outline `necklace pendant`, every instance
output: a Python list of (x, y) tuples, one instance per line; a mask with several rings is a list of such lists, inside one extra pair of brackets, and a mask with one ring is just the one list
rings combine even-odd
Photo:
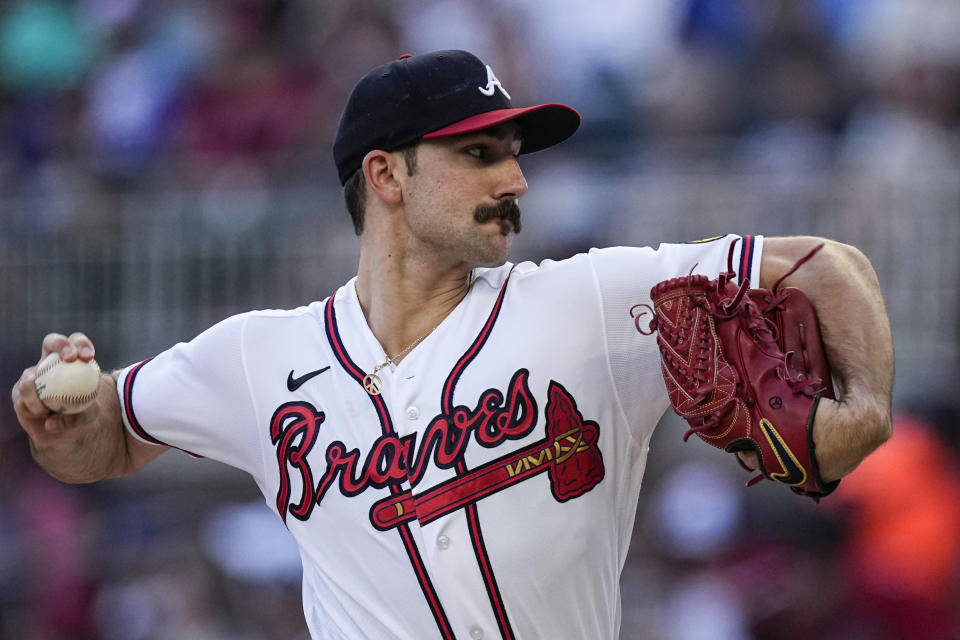
[(377, 396), (381, 394), (383, 386), (381, 378), (375, 373), (371, 373), (364, 376), (362, 384), (367, 393), (372, 396)]

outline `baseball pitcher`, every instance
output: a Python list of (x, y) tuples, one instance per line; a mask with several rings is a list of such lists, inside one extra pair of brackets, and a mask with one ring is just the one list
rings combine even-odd
[[(255, 311), (228, 318), (186, 343), (102, 377), (97, 400), (78, 414), (52, 413), (39, 399), (30, 367), (12, 389), (15, 408), (38, 463), (63, 482), (87, 482), (134, 473), (171, 447), (247, 471), (296, 540), (303, 560), (303, 606), (311, 635), (319, 639), (615, 639), (622, 618), (618, 578), (625, 562), (652, 431), (670, 406), (689, 421), (690, 432), (728, 452), (759, 476), (820, 500), (889, 434), (893, 359), (891, 332), (874, 270), (859, 250), (829, 240), (729, 235), (694, 243), (596, 249), (561, 261), (508, 262), (512, 237), (522, 229), (518, 200), (529, 190), (517, 157), (558, 144), (576, 132), (581, 116), (562, 103), (514, 107), (507, 87), (490, 66), (465, 51), (442, 51), (394, 60), (372, 70), (357, 83), (342, 114), (332, 151), (361, 248), (357, 275), (324, 298), (292, 310)], [(94, 358), (93, 342), (78, 334), (46, 336), (41, 349), (68, 362)]]

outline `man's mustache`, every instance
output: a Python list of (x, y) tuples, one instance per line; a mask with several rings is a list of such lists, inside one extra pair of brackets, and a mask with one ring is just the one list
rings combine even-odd
[(521, 232), (521, 213), (516, 200), (511, 199), (509, 200), (503, 200), (493, 205), (480, 205), (476, 207), (474, 215), (475, 219), (478, 223), (483, 223), (493, 219), (497, 219), (510, 223), (509, 227), (501, 222), (501, 225), (504, 235), (512, 228), (515, 234)]

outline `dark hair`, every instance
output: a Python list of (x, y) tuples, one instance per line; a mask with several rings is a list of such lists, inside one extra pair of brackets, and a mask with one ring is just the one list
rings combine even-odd
[[(364, 225), (366, 201), (366, 184), (362, 168), (354, 172), (346, 182), (344, 186), (344, 197), (347, 209), (353, 223), (356, 235), (361, 235)], [(419, 141), (402, 146), (394, 151), (402, 154), (407, 170), (408, 177), (414, 175), (417, 167), (417, 148)]]
[(365, 191), (366, 183), (362, 169), (358, 169), (354, 173), (347, 181), (344, 186), (344, 197), (347, 210), (350, 215), (357, 237), (363, 232), (364, 215), (366, 202), (366, 196)]

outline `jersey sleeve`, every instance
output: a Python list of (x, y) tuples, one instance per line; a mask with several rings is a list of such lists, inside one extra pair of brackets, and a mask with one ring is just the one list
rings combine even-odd
[[(669, 405), (660, 371), (659, 354), (654, 336), (641, 334), (638, 325), (645, 330), (650, 320), (649, 312), (638, 321), (636, 317), (651, 302), (649, 293), (654, 285), (666, 279), (693, 273), (705, 274), (712, 279), (727, 268), (732, 245), (732, 267), (737, 274), (736, 283), (747, 277), (753, 285), (758, 284), (763, 237), (729, 235), (707, 240), (688, 243), (662, 244), (657, 248), (616, 247), (592, 250), (590, 254), (601, 299), (601, 310), (611, 374), (622, 409), (631, 423), (648, 426), (651, 413), (661, 415)], [(640, 437), (652, 432), (651, 428)]]
[(243, 337), (246, 315), (239, 315), (220, 322), (187, 343), (180, 343), (152, 358), (130, 366), (122, 371), (117, 382), (125, 427), (141, 441), (178, 448), (195, 456), (211, 458), (251, 473), (255, 477), (262, 475), (262, 465), (255, 430), (255, 415), (244, 364)]

